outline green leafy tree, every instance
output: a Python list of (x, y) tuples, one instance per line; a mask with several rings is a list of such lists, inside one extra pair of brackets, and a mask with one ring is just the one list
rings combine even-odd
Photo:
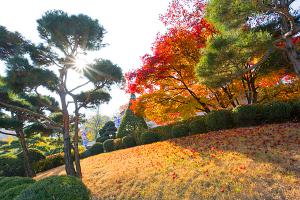
[[(248, 68), (244, 72), (248, 72), (258, 67), (260, 67), (263, 62), (267, 60), (270, 54), (276, 49), (282, 51), (288, 58), (293, 67), (295, 72), (300, 76), (300, 66), (299, 51), (297, 50), (297, 46), (294, 42), (300, 30), (300, 23), (299, 12), (293, 10), (291, 4), (296, 1), (294, 0), (237, 0), (233, 1), (229, 0), (210, 0), (207, 6), (206, 13), (206, 17), (217, 26), (220, 31), (228, 31), (232, 33), (238, 30), (243, 30), (244, 32), (248, 32), (262, 30), (268, 31), (273, 36), (271, 45), (267, 39), (265, 45), (268, 49), (257, 63)], [(261, 46), (261, 42), (258, 40), (258, 46)], [(253, 42), (257, 41), (254, 37)]]

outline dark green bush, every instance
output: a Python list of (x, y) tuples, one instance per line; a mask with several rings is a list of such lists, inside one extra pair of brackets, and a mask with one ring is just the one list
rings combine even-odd
[[(46, 158), (42, 152), (43, 151), (41, 151), (37, 149), (28, 149), (29, 159), (31, 163), (32, 163), (42, 160)], [(23, 152), (20, 152), (20, 153), (16, 155), (22, 160), (24, 159), (24, 155)]]
[(99, 154), (104, 152), (103, 145), (102, 143), (96, 143), (89, 149), (90, 155), (90, 156)]
[(0, 176), (24, 176), (25, 174), (24, 165), (23, 160), (19, 159), (16, 155), (10, 154), (7, 154), (0, 156)]
[(207, 126), (206, 128), (205, 118), (203, 117), (198, 117), (196, 118), (190, 122), (189, 126), (191, 134), (195, 134), (208, 132), (207, 131)]
[(14, 199), (17, 200), (51, 200), (55, 199), (60, 200), (90, 200), (90, 194), (86, 186), (82, 182), (81, 180), (75, 177), (69, 176), (52, 176), (41, 180), (33, 184), (21, 192), (21, 194)]
[(147, 131), (143, 133), (142, 132), (141, 139), (142, 144), (149, 144), (155, 142), (160, 141), (160, 138), (158, 133), (150, 131)]
[(114, 139), (113, 142), (114, 150), (119, 150), (124, 148), (124, 147), (122, 143), (122, 139), (120, 138), (116, 138), (118, 139)]
[(299, 121), (300, 121), (300, 101), (293, 101), (295, 102), (291, 102), (290, 104), (292, 108), (292, 112), (291, 114), (293, 118)]
[(31, 185), (32, 184), (21, 184), (23, 185), (16, 186), (7, 190), (2, 193), (0, 193), (0, 199), (3, 200), (12, 200), (17, 197), (20, 193)]
[(91, 156), (91, 154), (88, 148), (86, 151), (84, 151), (81, 155), (80, 153), (80, 157), (81, 159), (86, 158)]
[(132, 137), (134, 136), (128, 135), (122, 138), (122, 143), (124, 147), (124, 148), (128, 148), (136, 146), (136, 143), (134, 138)]
[(36, 173), (45, 171), (62, 165), (64, 164), (64, 157), (63, 153), (57, 153), (59, 154), (55, 154), (48, 156), (43, 160), (41, 160), (32, 164), (33, 167)]
[(246, 105), (237, 107), (234, 109), (233, 110), (234, 121), (235, 123), (238, 127), (251, 126), (257, 125), (263, 123), (263, 115), (262, 113), (263, 109), (262, 105), (258, 105), (257, 104), (253, 105)]
[(274, 102), (270, 103), (263, 105), (263, 118), (266, 122), (270, 123), (285, 122), (291, 120), (292, 116), (292, 107), (289, 103), (281, 102)]
[[(35, 182), (36, 181), (31, 178), (25, 177), (19, 177), (15, 176), (17, 177), (6, 177), (0, 180), (0, 194), (1, 194), (6, 191), (17, 186), (23, 185), (26, 184), (31, 184)], [(0, 198), (1, 200), (3, 199), (1, 198)]]
[(219, 130), (226, 129), (234, 127), (233, 116), (230, 110), (220, 110), (218, 111), (212, 111), (208, 114), (205, 116), (206, 122), (207, 127), (209, 131), (214, 131)]
[(103, 144), (104, 152), (109, 152), (114, 151), (114, 140), (113, 139), (110, 139), (106, 140)]
[(168, 140), (169, 139), (173, 138), (172, 131), (172, 127), (175, 125), (164, 125), (166, 126), (161, 126), (150, 129), (151, 132), (154, 132), (158, 134), (159, 136), (160, 141)]
[(103, 143), (105, 140), (110, 139), (108, 136), (103, 136), (96, 139), (97, 144), (98, 143)]
[(172, 130), (172, 134), (175, 138), (180, 137), (188, 136), (190, 131), (188, 125), (186, 124), (180, 124), (173, 126)]

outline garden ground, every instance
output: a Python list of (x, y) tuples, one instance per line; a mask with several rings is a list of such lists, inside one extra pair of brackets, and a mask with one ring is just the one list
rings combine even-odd
[[(92, 192), (94, 199), (198, 199), (300, 199), (300, 123), (277, 124), (212, 132), (204, 134), (174, 139), (98, 155), (91, 157), (82, 160), (83, 181)], [(37, 175), (38, 180), (51, 175), (64, 174), (64, 167), (62, 166)]]

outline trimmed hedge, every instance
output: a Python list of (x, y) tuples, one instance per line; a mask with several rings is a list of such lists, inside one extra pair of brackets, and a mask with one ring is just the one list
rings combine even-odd
[(215, 131), (224, 129), (233, 128), (234, 126), (233, 115), (231, 111), (229, 110), (220, 110), (216, 111), (212, 111), (208, 114), (205, 116), (206, 122), (207, 127), (209, 131)]
[(104, 152), (109, 152), (114, 151), (114, 140), (113, 139), (110, 139), (106, 140), (103, 144)]
[(113, 142), (114, 150), (119, 150), (124, 148), (124, 147), (122, 143), (122, 139), (120, 138), (116, 138), (118, 139), (114, 139)]
[(188, 136), (190, 131), (188, 124), (179, 124), (174, 126), (173, 125), (172, 132), (173, 137), (178, 138), (176, 137), (181, 137)]
[(160, 141), (160, 137), (158, 133), (149, 131), (147, 131), (141, 134), (141, 140), (142, 144), (149, 144), (155, 142)]
[(207, 132), (207, 128), (206, 124), (205, 119), (204, 117), (201, 117), (197, 118), (190, 122), (189, 127), (191, 134), (196, 134), (203, 133)]
[(271, 103), (265, 104), (263, 107), (263, 118), (269, 123), (285, 122), (291, 119), (292, 115), (292, 107), (289, 103), (279, 102), (273, 102)]
[(45, 171), (59, 166), (64, 165), (64, 157), (63, 153), (57, 153), (59, 154), (55, 154), (48, 156), (44, 159), (34, 163), (33, 164), (32, 166), (36, 173)]
[(246, 126), (250, 126), (257, 125), (263, 123), (264, 119), (263, 120), (262, 106), (260, 105), (243, 105), (245, 106), (240, 106), (233, 109), (234, 120), (235, 124), (242, 127)]
[[(31, 163), (32, 163), (42, 160), (46, 158), (42, 152), (43, 151), (41, 151), (37, 149), (28, 149), (29, 159)], [(19, 152), (21, 153), (17, 154), (17, 157), (23, 160), (24, 159), (24, 155), (23, 152)]]
[(95, 143), (88, 151), (90, 152), (90, 156), (99, 154), (104, 152), (103, 145), (102, 143)]
[(7, 154), (0, 156), (0, 176), (24, 176), (25, 174), (24, 165), (23, 160), (22, 160), (15, 155), (11, 154)]
[(122, 138), (122, 143), (124, 148), (128, 148), (136, 146), (136, 143), (134, 137), (130, 135), (128, 135)]
[(51, 200), (55, 199), (64, 200), (90, 200), (90, 193), (87, 188), (82, 182), (81, 180), (75, 177), (69, 176), (52, 176), (41, 180), (35, 183), (28, 187), (20, 193), (21, 194), (14, 199), (17, 200), (35, 200), (39, 199), (44, 200)]

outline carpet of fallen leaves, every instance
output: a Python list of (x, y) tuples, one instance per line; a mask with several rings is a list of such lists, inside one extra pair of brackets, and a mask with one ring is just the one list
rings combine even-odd
[[(82, 160), (83, 181), (91, 191), (94, 199), (223, 199), (300, 199), (300, 123), (285, 123), (220, 131), (170, 140), (94, 156)], [(38, 175), (38, 179), (51, 175), (64, 173), (64, 168), (60, 167)]]

